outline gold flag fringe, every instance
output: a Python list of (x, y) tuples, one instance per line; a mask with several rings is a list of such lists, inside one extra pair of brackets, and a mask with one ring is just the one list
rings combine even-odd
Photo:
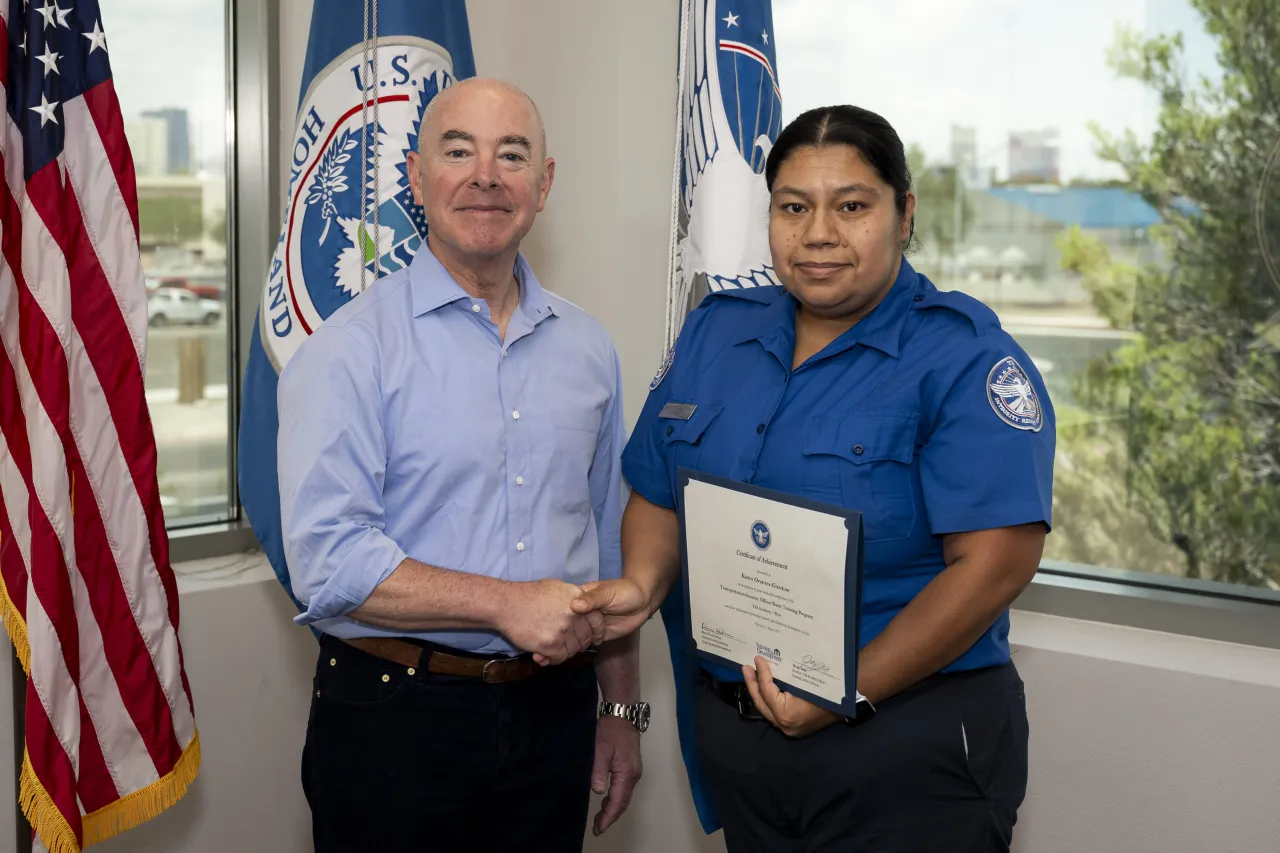
[(105, 807), (83, 817), (84, 846), (88, 847), (131, 829), (156, 817), (180, 801), (197, 776), (201, 765), (201, 748), (197, 730), (171, 772), (150, 785), (127, 795)]
[(0, 619), (13, 643), (20, 662), (25, 672), (29, 675), (29, 667), (30, 651), (27, 630), (23, 617), (10, 597), (2, 576), (0, 576)]
[[(83, 817), (82, 824), (85, 848), (99, 843), (153, 819), (179, 801), (197, 776), (201, 761), (198, 731), (180, 757), (173, 770), (155, 782)], [(51, 853), (80, 853), (82, 848), (69, 824), (39, 780), (30, 762), (29, 755), (24, 751), (20, 783), (19, 801), (24, 814)]]
[[(201, 763), (201, 749), (197, 730), (171, 771), (150, 785), (133, 792), (82, 818), (83, 846), (87, 847), (106, 840), (155, 818), (180, 800), (197, 777)], [(20, 780), (19, 803), (24, 815), (51, 853), (80, 853), (82, 847), (74, 832), (42, 784), (30, 762), (29, 754), (24, 750)], [(25, 621), (10, 597), (2, 577), (0, 577), (0, 618), (14, 645), (24, 671), (30, 676), (30, 649)]]

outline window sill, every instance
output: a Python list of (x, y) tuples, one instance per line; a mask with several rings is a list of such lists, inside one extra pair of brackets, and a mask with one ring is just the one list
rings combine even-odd
[(259, 550), (259, 545), (250, 525), (240, 520), (174, 529), (169, 532), (170, 560), (175, 567), (181, 563)]
[(1280, 595), (1274, 591), (1120, 571), (1099, 572), (1094, 568), (1047, 562), (1012, 606), (1018, 610), (1280, 650)]
[[(1117, 570), (1107, 570), (1050, 561), (1045, 563), (1033, 581), (1012, 605), (1018, 610), (1280, 650), (1280, 592)], [(231, 522), (173, 531), (170, 535), (170, 553), (181, 588), (186, 591), (274, 577), (247, 522)]]

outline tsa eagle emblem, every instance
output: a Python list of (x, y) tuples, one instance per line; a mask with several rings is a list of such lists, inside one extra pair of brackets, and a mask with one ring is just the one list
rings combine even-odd
[(991, 369), (987, 382), (987, 395), (992, 408), (1001, 419), (1015, 428), (1035, 432), (1039, 432), (1043, 425), (1043, 410), (1036, 391), (1026, 373), (1013, 357), (1004, 357)]

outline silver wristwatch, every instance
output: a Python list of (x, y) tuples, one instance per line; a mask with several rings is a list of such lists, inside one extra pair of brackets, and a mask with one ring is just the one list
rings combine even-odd
[(630, 704), (611, 703), (602, 701), (599, 710), (599, 716), (615, 716), (628, 721), (635, 727), (638, 733), (642, 734), (648, 729), (650, 718), (650, 705), (646, 702), (641, 702)]

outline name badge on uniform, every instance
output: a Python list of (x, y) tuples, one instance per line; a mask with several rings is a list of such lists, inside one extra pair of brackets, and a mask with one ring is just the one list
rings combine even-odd
[(660, 411), (659, 417), (683, 420), (689, 420), (697, 408), (696, 404), (668, 402)]

